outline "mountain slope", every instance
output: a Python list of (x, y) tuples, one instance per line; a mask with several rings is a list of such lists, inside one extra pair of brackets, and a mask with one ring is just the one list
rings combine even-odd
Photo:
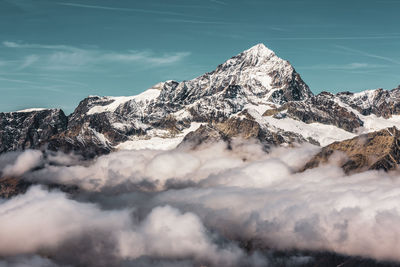
[[(361, 135), (345, 141), (333, 143), (325, 147), (305, 165), (304, 170), (316, 167), (329, 161), (335, 161), (347, 173), (361, 172), (368, 170), (375, 170), (382, 169), (387, 171), (397, 169), (400, 163), (400, 132), (396, 127), (392, 127), (375, 132)], [(339, 152), (341, 154), (333, 154)]]

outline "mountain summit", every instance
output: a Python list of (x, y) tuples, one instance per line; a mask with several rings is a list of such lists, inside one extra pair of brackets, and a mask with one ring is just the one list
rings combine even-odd
[[(382, 101), (386, 95), (399, 96), (400, 87), (389, 91), (375, 90), (354, 94), (346, 92), (335, 95), (325, 92), (315, 96), (289, 62), (280, 58), (263, 44), (258, 44), (219, 65), (215, 70), (188, 81), (168, 81), (159, 83), (139, 95), (123, 97), (107, 97), (91, 96), (81, 101), (73, 113), (67, 117), (46, 110), (27, 110), (23, 112), (0, 113), (0, 143), (1, 152), (31, 148), (45, 148), (69, 152), (73, 151), (88, 157), (92, 157), (120, 149), (169, 149), (177, 146), (183, 141), (197, 145), (202, 143), (221, 140), (229, 142), (233, 137), (251, 138), (259, 140), (267, 149), (272, 145), (290, 145), (296, 143), (308, 142), (324, 146), (333, 142), (355, 137), (357, 134), (373, 131), (392, 126), (400, 119), (397, 98), (388, 104)], [(372, 110), (365, 103), (381, 103)], [(12, 136), (18, 136), (18, 142), (12, 142)], [(42, 122), (51, 121), (50, 125), (41, 125)], [(360, 109), (358, 102), (364, 103)], [(34, 132), (41, 132), (40, 136)]]
[(215, 96), (224, 92), (231, 96), (230, 90), (237, 97), (245, 97), (245, 102), (258, 103), (265, 103), (269, 102), (281, 104), (288, 101), (297, 100), (302, 100), (312, 96), (312, 92), (304, 82), (288, 61), (281, 59), (272, 51), (262, 44), (258, 44), (247, 50), (233, 57), (217, 67), (214, 71), (207, 73), (192, 80), (167, 84), (161, 94), (161, 99), (178, 103), (190, 104), (199, 99), (204, 97)]

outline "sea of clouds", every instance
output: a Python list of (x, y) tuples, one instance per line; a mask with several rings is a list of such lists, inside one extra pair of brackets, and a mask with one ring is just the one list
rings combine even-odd
[[(0, 155), (0, 173), (6, 177), (20, 177), (34, 184), (27, 192), (8, 199), (0, 199), (0, 266), (223, 266), (300, 266), (313, 261), (312, 257), (294, 254), (290, 256), (272, 256), (271, 251), (303, 250), (308, 251), (325, 251), (347, 255), (368, 257), (378, 260), (400, 261), (398, 250), (400, 243), (400, 181), (398, 172), (369, 171), (348, 176), (335, 163), (336, 159), (325, 165), (302, 172), (297, 171), (320, 150), (317, 146), (307, 145), (291, 148), (275, 148), (267, 154), (257, 142), (235, 140), (229, 149), (222, 143), (203, 146), (195, 150), (180, 148), (168, 151), (144, 150), (115, 152), (89, 161), (83, 161), (78, 156), (31, 150)], [(54, 184), (64, 185), (63, 189), (71, 187), (68, 194), (56, 188)]]

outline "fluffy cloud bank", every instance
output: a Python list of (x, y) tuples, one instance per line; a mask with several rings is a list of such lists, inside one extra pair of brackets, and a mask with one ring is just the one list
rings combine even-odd
[[(79, 255), (68, 251), (73, 247), (89, 251), (91, 257), (72, 259), (72, 263), (97, 266), (107, 263), (105, 266), (118, 260), (132, 260), (146, 256), (175, 259), (187, 258), (215, 265), (233, 266), (239, 262), (244, 253), (237, 247), (233, 245), (220, 247), (213, 242), (199, 218), (194, 213), (182, 213), (178, 210), (169, 206), (160, 206), (155, 208), (141, 221), (136, 221), (132, 210), (102, 210), (96, 204), (78, 202), (70, 199), (62, 192), (49, 192), (35, 185), (27, 193), (0, 203), (0, 256), (10, 256), (39, 253), (53, 257), (61, 261), (65, 260), (62, 255), (67, 251), (68, 257)], [(32, 260), (38, 260), (37, 256)]]
[[(33, 186), (27, 193), (0, 202), (0, 240), (8, 240), (0, 248), (0, 255), (14, 257), (24, 254), (47, 256), (58, 264), (75, 264), (98, 265), (103, 261), (105, 265), (123, 262), (135, 266), (196, 266), (203, 264), (210, 266), (273, 266), (277, 259), (269, 255), (270, 250), (289, 250), (293, 249), (334, 252), (349, 255), (371, 257), (380, 260), (400, 261), (397, 251), (400, 238), (400, 180), (397, 172), (388, 173), (372, 171), (347, 176), (335, 164), (337, 158), (327, 165), (299, 173), (298, 169), (319, 150), (313, 146), (305, 146), (294, 148), (281, 148), (265, 153), (258, 144), (236, 141), (229, 150), (221, 143), (191, 151), (183, 149), (167, 151), (140, 150), (115, 152), (90, 162), (81, 162), (75, 157), (59, 154), (51, 156), (29, 151), (16, 155), (0, 158), (0, 168), (4, 174), (6, 168), (35, 183), (54, 183), (79, 186), (82, 190), (70, 195)], [(280, 259), (287, 265), (301, 266), (313, 259), (305, 257)], [(76, 251), (76, 247), (88, 254), (72, 262), (67, 260)]]

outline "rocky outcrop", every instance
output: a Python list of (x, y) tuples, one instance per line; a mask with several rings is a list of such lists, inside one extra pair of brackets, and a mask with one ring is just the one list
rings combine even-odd
[(218, 142), (225, 142), (229, 143), (229, 137), (225, 135), (210, 124), (206, 125), (204, 125), (200, 126), (197, 130), (191, 132), (186, 135), (183, 140), (178, 146), (178, 148), (195, 149), (201, 146), (210, 144), (214, 144)]
[(335, 102), (333, 93), (323, 92), (304, 101), (293, 102), (287, 102), (280, 107), (275, 109), (267, 110), (264, 114), (264, 116), (286, 117), (287, 116), (294, 119), (302, 121), (308, 124), (317, 122), (323, 124), (332, 125), (350, 132), (355, 132), (358, 128), (363, 126), (363, 122), (356, 114)]
[(67, 129), (68, 121), (62, 110), (58, 109), (45, 109), (43, 110), (27, 110), (18, 112), (0, 113), (0, 153), (11, 151), (28, 149), (31, 148), (39, 148), (53, 136), (63, 132)]
[(270, 131), (268, 127), (263, 126), (245, 110), (237, 116), (232, 117), (223, 122), (219, 122), (211, 123), (207, 125), (203, 125), (196, 130), (187, 134), (180, 145), (181, 146), (196, 148), (200, 145), (214, 143), (222, 141), (226, 142), (229, 148), (232, 138), (240, 138), (246, 140), (251, 139), (259, 141), (264, 147), (267, 150), (273, 146), (278, 146), (283, 144), (291, 146), (290, 145), (313, 141), (304, 139), (302, 136), (292, 132), (286, 131)]
[(389, 118), (393, 115), (400, 115), (400, 84), (397, 88), (390, 90), (379, 89), (373, 90), (368, 90), (361, 92), (357, 93), (345, 92), (336, 94), (342, 101), (361, 113), (363, 115), (368, 115), (373, 114), (379, 117)]
[(16, 195), (25, 193), (32, 183), (23, 180), (19, 178), (11, 177), (3, 177), (5, 178), (0, 178), (0, 199), (3, 198), (10, 198)]
[[(350, 173), (361, 172), (367, 170), (377, 170), (381, 169), (387, 171), (397, 169), (400, 162), (400, 132), (396, 127), (392, 127), (379, 131), (361, 135), (351, 139), (340, 142), (335, 142), (325, 147), (305, 165), (304, 170), (316, 167), (322, 164), (326, 163), (330, 160), (334, 160), (346, 173)], [(332, 158), (335, 152), (339, 152), (334, 159)]]

